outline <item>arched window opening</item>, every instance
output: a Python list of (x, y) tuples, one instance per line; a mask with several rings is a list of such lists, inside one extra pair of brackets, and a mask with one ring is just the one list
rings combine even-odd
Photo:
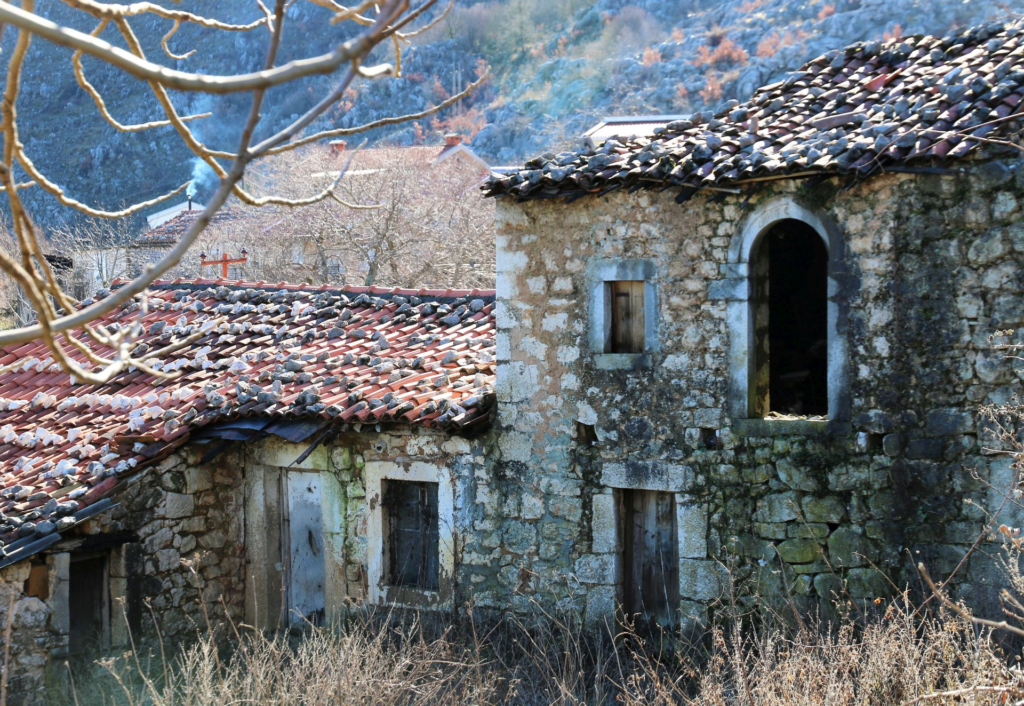
[(799, 220), (787, 219), (776, 224), (762, 236), (752, 259), (755, 370), (753, 414), (763, 417), (772, 414), (827, 417), (829, 407), (828, 392), (828, 252), (821, 238), (813, 228)]

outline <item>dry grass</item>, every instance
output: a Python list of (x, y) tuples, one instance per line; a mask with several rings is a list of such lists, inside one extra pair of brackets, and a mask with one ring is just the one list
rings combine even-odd
[[(944, 611), (918, 617), (910, 604), (896, 605), (859, 626), (851, 618), (832, 628), (791, 630), (779, 619), (756, 614), (709, 629), (696, 642), (666, 637), (652, 639), (627, 628), (583, 630), (576, 620), (544, 614), (528, 624), (515, 618), (496, 621), (485, 631), (477, 619), (361, 614), (342, 626), (309, 629), (303, 637), (246, 635), (227, 647), (202, 637), (163, 664), (159, 658), (149, 664), (131, 653), (100, 662), (102, 674), (78, 672), (74, 692), (55, 696), (54, 703), (222, 706), (229, 704), (624, 704), (631, 706), (686, 703), (698, 706), (891, 705), (931, 696), (930, 704), (1003, 704), (1003, 694), (977, 691), (1013, 681), (1006, 658), (985, 632), (979, 631), (966, 619)], [(957, 696), (935, 696), (952, 690)]]

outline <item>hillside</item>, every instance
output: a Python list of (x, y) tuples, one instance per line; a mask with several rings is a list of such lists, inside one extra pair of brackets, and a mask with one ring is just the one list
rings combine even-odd
[[(397, 112), (421, 110), (464, 86), (485, 64), (492, 67), (492, 81), (464, 104), (425, 124), (404, 126), (370, 138), (405, 143), (437, 140), (440, 132), (454, 130), (474, 136), (474, 148), (495, 164), (515, 163), (535, 153), (567, 145), (604, 114), (683, 113), (742, 97), (827, 50), (857, 41), (920, 33), (940, 34), (1024, 9), (1020, 0), (1006, 4), (990, 0), (600, 0), (458, 0), (454, 11), (406, 52), (403, 77), (361, 85), (329, 119), (333, 125), (351, 126)], [(55, 180), (84, 202), (110, 207), (156, 195), (181, 183), (193, 173), (192, 157), (169, 127), (133, 136), (116, 133), (99, 118), (88, 96), (76, 85), (66, 50), (35, 42), (23, 85), (34, 89), (19, 103), (23, 139), (32, 158)], [(177, 62), (178, 68), (214, 72), (257, 68), (267, 39), (265, 32), (236, 34), (212, 42), (209, 31), (186, 27), (170, 42), (175, 51), (197, 50), (195, 57)], [(106, 96), (116, 117), (126, 122), (159, 117), (147, 87), (87, 60), (88, 77)], [(240, 97), (177, 96), (180, 109), (195, 112), (214, 109), (216, 117), (196, 125), (200, 136), (214, 147), (230, 148), (236, 139), (236, 126), (248, 104)], [(325, 52), (337, 36), (324, 31), (326, 12), (310, 3), (295, 4), (283, 59)], [(307, 108), (328, 79), (318, 78), (271, 92), (265, 113), (268, 126), (280, 126)], [(192, 0), (180, 3), (235, 22), (255, 20), (258, 11), (250, 0), (223, 0), (215, 5)], [(25, 192), (26, 198), (44, 225), (66, 217), (66, 213), (44, 194)], [(165, 59), (158, 45), (167, 23), (137, 21), (140, 38), (152, 56)], [(65, 23), (75, 14), (57, 0), (41, 0), (39, 11)], [(7, 32), (3, 49), (8, 49), (14, 33)], [(103, 38), (117, 40), (109, 30)]]

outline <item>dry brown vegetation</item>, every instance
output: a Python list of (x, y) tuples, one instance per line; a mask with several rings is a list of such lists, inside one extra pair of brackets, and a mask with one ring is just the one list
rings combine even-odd
[(676, 635), (654, 638), (620, 625), (584, 630), (576, 618), (538, 613), (531, 623), (509, 618), (484, 627), (481, 618), (467, 611), (459, 617), (355, 614), (346, 624), (329, 628), (311, 627), (301, 636), (247, 634), (228, 647), (204, 636), (164, 664), (158, 654), (145, 657), (131, 653), (105, 659), (92, 668), (78, 668), (56, 702), (218, 706), (228, 703), (281, 704), (484, 704), (691, 704), (695, 706), (890, 705), (924, 700), (942, 704), (998, 704), (1020, 684), (1020, 673), (1007, 669), (1008, 659), (988, 630), (977, 630), (970, 620), (946, 609), (918, 611), (908, 602), (884, 606), (868, 619), (857, 613), (829, 624), (794, 629), (784, 615), (756, 610), (711, 627), (689, 640)]

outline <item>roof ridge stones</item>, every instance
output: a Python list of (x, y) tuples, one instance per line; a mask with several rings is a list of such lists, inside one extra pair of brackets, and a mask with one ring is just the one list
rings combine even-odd
[(1011, 118), (1021, 117), (1024, 106), (1024, 19), (1006, 23), (989, 23), (942, 38), (922, 35), (881, 42), (862, 42), (821, 55), (780, 81), (761, 87), (744, 104), (732, 99), (713, 111), (703, 111), (656, 129), (653, 138), (611, 138), (599, 146), (589, 141), (582, 150), (545, 154), (527, 161), (522, 169), (491, 178), (481, 187), (488, 196), (510, 195), (520, 200), (566, 197), (568, 201), (590, 193), (603, 194), (616, 189), (681, 187), (680, 201), (702, 188), (719, 188), (753, 179), (792, 176), (799, 173), (848, 174), (861, 178), (888, 166), (898, 168), (916, 160), (961, 158), (979, 146), (982, 138), (1004, 129)]

